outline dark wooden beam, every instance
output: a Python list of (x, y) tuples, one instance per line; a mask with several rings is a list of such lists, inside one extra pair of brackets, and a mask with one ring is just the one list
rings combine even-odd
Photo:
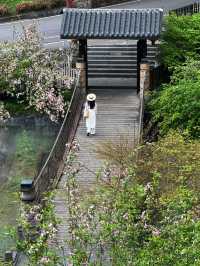
[(86, 93), (88, 89), (88, 47), (87, 40), (86, 38), (85, 47), (85, 58), (84, 59), (86, 68), (85, 72), (86, 70)]
[(83, 60), (85, 64), (85, 68), (86, 82), (86, 92), (88, 88), (88, 54), (87, 43), (87, 39), (82, 39), (84, 40), (79, 40), (79, 58), (83, 59)]

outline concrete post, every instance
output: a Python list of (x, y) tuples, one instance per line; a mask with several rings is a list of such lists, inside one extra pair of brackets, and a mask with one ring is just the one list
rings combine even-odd
[(12, 263), (13, 265), (14, 259), (14, 255), (12, 251), (6, 251), (4, 255), (4, 261), (7, 263)]
[(137, 42), (137, 92), (139, 92), (140, 88), (140, 65), (142, 61), (147, 55), (147, 40), (145, 39), (139, 39)]
[(31, 202), (35, 200), (35, 192), (33, 184), (33, 181), (29, 179), (25, 180), (22, 180), (21, 185), (21, 200), (25, 202)]
[(80, 88), (84, 89), (85, 91), (87, 86), (86, 68), (86, 64), (83, 59), (79, 59), (76, 63), (76, 67), (80, 72), (80, 80), (79, 85), (80, 83)]
[(147, 63), (141, 63), (140, 66), (140, 91), (142, 90), (146, 90), (150, 88), (150, 65)]

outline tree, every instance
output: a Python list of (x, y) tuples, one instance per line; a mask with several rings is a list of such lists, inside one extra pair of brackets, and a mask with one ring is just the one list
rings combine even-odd
[(191, 16), (178, 16), (174, 15), (170, 15), (166, 17), (164, 27), (165, 25), (165, 29), (162, 34), (161, 43), (161, 60), (166, 67), (173, 68), (180, 64), (184, 63), (187, 57), (194, 58), (199, 57), (200, 49), (200, 37), (199, 33), (200, 29), (200, 15), (196, 14)]
[(41, 38), (34, 25), (29, 26), (31, 27), (25, 28), (23, 35), (18, 38), (16, 42), (12, 43), (0, 43), (0, 91), (8, 95), (17, 99), (18, 103), (25, 103), (29, 107), (34, 107), (35, 110), (39, 112), (48, 114), (51, 120), (55, 121), (64, 115), (66, 104), (64, 97), (66, 90), (70, 89), (72, 84), (74, 81), (72, 77), (63, 71), (62, 66), (65, 61), (69, 62), (72, 54), (72, 50), (58, 50), (48, 51), (41, 47)]
[(196, 138), (200, 138), (200, 115), (199, 117), (200, 109), (200, 73), (199, 68), (200, 62), (199, 60), (187, 59), (187, 61), (182, 65), (175, 68), (173, 76), (170, 78), (172, 79), (171, 83), (167, 85), (163, 85), (160, 90), (154, 93), (152, 98), (149, 104), (149, 109), (151, 113), (152, 117), (152, 122), (158, 125), (161, 135), (165, 134), (171, 129), (178, 129), (182, 132), (186, 131), (191, 137)]

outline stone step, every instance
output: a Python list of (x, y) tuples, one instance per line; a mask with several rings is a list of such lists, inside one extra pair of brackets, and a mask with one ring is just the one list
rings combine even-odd
[(121, 74), (123, 73), (125, 74), (130, 73), (135, 74), (135, 69), (121, 68), (123, 69), (109, 68), (99, 68), (95, 67), (97, 68), (90, 68), (88, 69), (88, 73), (89, 75), (95, 73), (117, 73)]
[(98, 69), (104, 68), (109, 69), (114, 69), (112, 68), (118, 69), (122, 69), (120, 68), (124, 69), (126, 68), (128, 69), (132, 69), (136, 70), (137, 68), (137, 66), (133, 64), (111, 64), (113, 65), (105, 64), (98, 64), (98, 66), (95, 62), (93, 63), (88, 64), (88, 68), (89, 70), (94, 68), (98, 67)]
[(104, 72), (106, 73), (97, 73), (99, 74), (93, 73), (88, 73), (88, 77), (91, 78), (100, 78), (98, 79), (103, 78), (121, 78), (119, 77), (124, 78), (135, 78), (138, 76), (134, 73), (120, 73), (122, 74), (118, 73), (108, 73)]
[(119, 64), (119, 63), (122, 64), (127, 64), (127, 62), (130, 63), (134, 62), (137, 63), (137, 60), (136, 59), (126, 58), (126, 62), (124, 59), (124, 58), (119, 59), (117, 58), (109, 58), (109, 60), (108, 62), (108, 58), (96, 58), (98, 59), (92, 58), (88, 58), (88, 63), (92, 62), (90, 63), (95, 62), (97, 64), (99, 64), (101, 62), (105, 64), (105, 63), (108, 64), (116, 63)]
[(116, 62), (117, 61), (119, 60), (119, 62), (123, 60), (124, 61), (128, 60), (131, 61), (136, 62), (137, 60), (138, 59), (134, 56), (119, 56), (115, 55), (117, 56), (111, 55), (112, 56), (105, 55), (104, 54), (102, 59), (102, 55), (97, 56), (96, 54), (95, 56), (91, 56), (88, 58), (88, 62), (96, 60), (97, 62), (99, 61), (103, 61), (107, 60)]
[(92, 78), (90, 77), (88, 81), (89, 88), (94, 89), (94, 88), (100, 90), (105, 89), (109, 90), (115, 88), (115, 90), (128, 89), (135, 89), (137, 86), (137, 78), (115, 78)]
[(137, 51), (103, 51), (99, 52), (94, 50), (95, 51), (92, 51), (88, 52), (88, 57), (97, 56), (103, 56), (101, 55), (105, 56), (103, 55), (110, 56), (116, 56), (114, 55), (121, 56), (132, 56), (137, 57)]
[(88, 46), (88, 51), (95, 50), (135, 50), (137, 49), (137, 45), (96, 45), (94, 46)]

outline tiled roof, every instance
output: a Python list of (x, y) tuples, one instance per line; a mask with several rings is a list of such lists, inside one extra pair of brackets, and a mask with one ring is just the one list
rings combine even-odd
[(140, 38), (157, 39), (160, 35), (163, 13), (163, 9), (66, 9), (63, 15), (61, 30), (61, 39), (67, 39), (102, 38), (136, 38), (134, 39)]

